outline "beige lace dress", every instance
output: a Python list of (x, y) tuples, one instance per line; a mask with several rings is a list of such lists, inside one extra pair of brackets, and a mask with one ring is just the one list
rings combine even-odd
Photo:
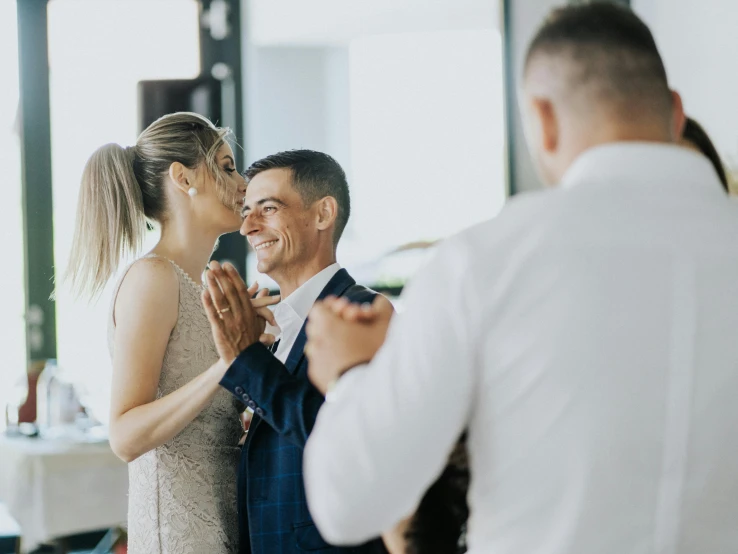
[[(202, 413), (180, 433), (167, 443), (145, 454), (129, 464), (128, 554), (228, 554), (238, 552), (238, 538), (236, 489), (237, 467), (240, 450), (237, 445), (242, 433), (237, 400), (223, 389)], [(202, 289), (178, 266), (171, 262), (179, 277), (179, 312), (177, 321), (169, 339), (162, 366), (157, 399), (181, 387), (211, 366), (218, 358), (205, 312), (199, 299)], [(112, 356), (115, 326), (111, 309), (109, 343)]]

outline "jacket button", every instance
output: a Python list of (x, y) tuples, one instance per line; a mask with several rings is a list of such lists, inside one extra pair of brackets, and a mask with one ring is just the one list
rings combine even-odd
[(248, 395), (244, 393), (241, 398), (246, 403), (248, 403), (250, 399), (249, 395)]
[(257, 408), (256, 407), (256, 403), (252, 400), (248, 401), (248, 406), (253, 409)]
[(260, 408), (256, 408), (255, 413), (257, 415), (261, 417), (265, 416), (264, 415), (264, 411)]
[(235, 393), (238, 395), (240, 395), (244, 393), (244, 390), (240, 387), (236, 387), (235, 389)]

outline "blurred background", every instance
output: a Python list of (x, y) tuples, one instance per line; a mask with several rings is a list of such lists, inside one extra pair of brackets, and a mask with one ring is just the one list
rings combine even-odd
[[(132, 146), (141, 130), (160, 115), (179, 110), (196, 111), (234, 130), (238, 168), (283, 149), (307, 148), (330, 153), (347, 170), (354, 211), (339, 249), (339, 260), (362, 282), (395, 297), (432, 251), (434, 242), (497, 214), (511, 195), (540, 187), (526, 151), (516, 104), (516, 80), (528, 40), (548, 10), (563, 2), (548, 0), (89, 0), (0, 0), (0, 160), (4, 175), (0, 208), (0, 331), (0, 429), (9, 431), (0, 443), (0, 552), (30, 551), (47, 542), (59, 551), (86, 548), (125, 520), (125, 466), (107, 456), (104, 427), (108, 412), (110, 372), (106, 330), (111, 288), (93, 305), (75, 301), (62, 289), (54, 302), (49, 298), (69, 256), (81, 171), (91, 152), (108, 141)], [(651, 26), (664, 58), (672, 85), (682, 93), (687, 112), (703, 124), (730, 166), (738, 160), (738, 74), (736, 70), (738, 4), (733, 0), (631, 0), (630, 4)], [(234, 262), (247, 280), (274, 285), (258, 273), (242, 236), (224, 236), (214, 257)], [(67, 394), (67, 407), (48, 406), (51, 388)], [(111, 552), (122, 533), (114, 531), (98, 551)], [(82, 492), (94, 489), (90, 467), (102, 468), (97, 494)], [(41, 482), (59, 466), (65, 467), (57, 482)], [(70, 536), (100, 531), (76, 545)], [(73, 431), (53, 434), (54, 423)], [(147, 248), (157, 241), (156, 231), (151, 231)]]

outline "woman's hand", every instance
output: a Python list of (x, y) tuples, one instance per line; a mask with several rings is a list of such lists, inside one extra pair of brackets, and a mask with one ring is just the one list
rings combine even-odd
[(277, 326), (272, 312), (267, 307), (276, 304), (280, 301), (280, 296), (268, 296), (268, 289), (264, 289), (251, 299), (258, 288), (258, 282), (248, 289), (232, 264), (227, 263), (222, 266), (216, 262), (211, 262), (206, 278), (208, 289), (202, 293), (202, 301), (208, 317), (218, 353), (229, 367), (242, 351), (260, 340), (268, 344), (274, 338), (263, 333), (267, 322)]

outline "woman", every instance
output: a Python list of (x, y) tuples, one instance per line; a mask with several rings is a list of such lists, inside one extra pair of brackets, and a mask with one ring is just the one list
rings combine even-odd
[(466, 540), (466, 525), (469, 515), (469, 509), (466, 498), (470, 479), (466, 438), (466, 432), (456, 444), (442, 473), (425, 493), (413, 515), (399, 524), (391, 531), (384, 535), (383, 539), (390, 554), (462, 554), (467, 551)]
[[(191, 113), (176, 113), (158, 119), (141, 134), (132, 148), (109, 143), (96, 151), (89, 160), (83, 173), (73, 248), (67, 275), (76, 291), (95, 296), (115, 273), (124, 254), (138, 252), (149, 220), (161, 224), (161, 239), (152, 251), (129, 267), (115, 291), (111, 311), (109, 335), (113, 367), (110, 437), (112, 450), (129, 465), (129, 554), (236, 553), (238, 534), (235, 477), (241, 431), (238, 405), (218, 384), (227, 369), (219, 360), (200, 298), (203, 288), (201, 277), (219, 236), (238, 229), (245, 182), (236, 170), (233, 153), (226, 140), (227, 130), (218, 128), (205, 118)], [(261, 298), (258, 307), (274, 302)]]
[(702, 154), (710, 160), (714, 167), (720, 181), (726, 192), (729, 192), (729, 186), (727, 177), (723, 163), (714, 145), (706, 132), (698, 122), (693, 119), (688, 117), (683, 130), (681, 144)]

